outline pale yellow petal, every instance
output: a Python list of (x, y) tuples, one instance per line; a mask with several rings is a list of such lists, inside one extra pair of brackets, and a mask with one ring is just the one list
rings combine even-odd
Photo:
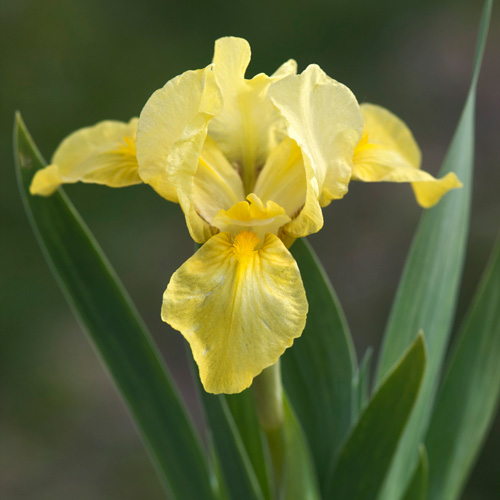
[(243, 232), (233, 241), (229, 234), (223, 232), (213, 237), (174, 273), (164, 295), (162, 319), (182, 333), (190, 345), (206, 391), (213, 393), (238, 393), (250, 386), (254, 377), (267, 367), (274, 364), (283, 353), (304, 330), (307, 312), (307, 302), (299, 270), (293, 258), (280, 240), (275, 235), (268, 235), (260, 248), (254, 248), (260, 243), (254, 234)]
[(236, 171), (230, 164), (211, 138), (207, 137), (203, 148), (194, 180), (194, 189), (193, 193), (195, 202), (195, 207), (197, 211), (207, 222), (211, 223), (215, 215), (222, 209), (228, 209), (238, 202), (245, 198), (241, 179)]
[(31, 194), (49, 195), (62, 184), (80, 182), (103, 184), (112, 187), (122, 187), (141, 183), (142, 181), (138, 174), (138, 168), (135, 147), (135, 141), (138, 118), (134, 118), (127, 123), (116, 121), (103, 121), (91, 127), (83, 128), (74, 132), (64, 139), (53, 155), (51, 165), (37, 172), (30, 187)]
[[(252, 192), (257, 172), (262, 168), (268, 155), (281, 140), (286, 130), (284, 120), (276, 110), (267, 96), (267, 90), (270, 84), (282, 76), (270, 77), (261, 73), (250, 80), (244, 78), (245, 72), (250, 60), (250, 48), (248, 42), (240, 38), (228, 37), (216, 40), (214, 56), (214, 72), (223, 96), (223, 110), (210, 123), (209, 134), (215, 141), (230, 163), (238, 169), (243, 180), (246, 194)], [(291, 62), (281, 73), (285, 74), (291, 70), (293, 66)]]
[(36, 172), (29, 189), (32, 195), (50, 196), (63, 182), (57, 165), (50, 165)]
[[(396, 168), (407, 167), (419, 170), (421, 163), (421, 152), (411, 132), (404, 122), (386, 109), (376, 105), (365, 103), (360, 106), (363, 117), (364, 126), (362, 139), (356, 148), (354, 158), (353, 179), (369, 182), (387, 181), (402, 182), (397, 180), (397, 173), (391, 174)], [(391, 180), (391, 175), (395, 175), (395, 180)]]
[(412, 182), (412, 186), (417, 202), (424, 208), (430, 208), (439, 202), (442, 196), (450, 190), (462, 187), (462, 184), (453, 172), (450, 172), (440, 179), (433, 178), (429, 181), (416, 181)]
[(320, 206), (327, 206), (331, 200), (343, 197), (346, 192), (351, 175), (354, 149), (361, 137), (362, 127), (362, 117), (355, 97), (348, 88), (330, 78), (316, 65), (311, 65), (302, 74), (288, 76), (270, 86), (268, 94), (288, 123), (288, 135), (297, 142), (302, 151), (304, 161), (306, 178), (306, 198), (304, 207), (298, 216), (289, 225), (287, 230), (291, 235), (299, 237), (318, 231), (322, 226), (323, 221)]
[(364, 120), (364, 127), (363, 136), (355, 151), (353, 159), (353, 180), (360, 180), (366, 182), (411, 182), (418, 203), (425, 208), (435, 205), (446, 192), (462, 185), (454, 173), (450, 173), (441, 179), (437, 179), (425, 171), (420, 170), (421, 160), (420, 150), (411, 132), (404, 122), (384, 108), (370, 104), (362, 104), (361, 109)]
[(282, 78), (291, 74), (296, 74), (297, 72), (297, 62), (293, 59), (289, 59), (289, 60), (282, 64), (271, 76), (272, 80), (276, 79), (277, 80)]
[(255, 232), (262, 241), (267, 233), (271, 233), (277, 235), (280, 229), (290, 221), (290, 217), (286, 214), (285, 209), (273, 201), (268, 200), (265, 205), (255, 193), (252, 193), (247, 196), (247, 201), (242, 201), (234, 205), (228, 210), (220, 210), (218, 214), (213, 218), (212, 224), (222, 232), (228, 232), (233, 236), (243, 230)]
[(306, 197), (306, 188), (307, 184), (305, 168), (301, 151), (294, 139), (286, 138), (270, 154), (263, 169), (258, 176), (255, 188), (255, 194), (261, 198), (263, 202), (271, 200), (283, 207), (290, 218), (295, 217), (304, 205)]
[(221, 97), (211, 67), (202, 70), (188, 71), (168, 82), (163, 88), (156, 91), (150, 98), (141, 112), (137, 136), (137, 154), (139, 165), (139, 174), (144, 181), (152, 186), (159, 194), (172, 201), (178, 200), (185, 214), (188, 228), (194, 240), (201, 243), (207, 240), (212, 234), (207, 222), (196, 212), (194, 198), (194, 177), (198, 167), (201, 151), (207, 135), (208, 123), (221, 108)]

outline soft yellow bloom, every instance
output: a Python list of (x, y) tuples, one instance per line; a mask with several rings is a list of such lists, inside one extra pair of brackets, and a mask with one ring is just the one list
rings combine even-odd
[(373, 105), (359, 106), (351, 90), (327, 76), (317, 65), (310, 65), (299, 75), (292, 59), (281, 66), (272, 76), (261, 74), (246, 80), (245, 72), (250, 60), (250, 48), (246, 40), (228, 37), (216, 41), (213, 63), (203, 69), (185, 72), (154, 93), (143, 108), (138, 124), (134, 118), (129, 124), (106, 122), (72, 133), (56, 151), (51, 165), (37, 174), (31, 187), (32, 193), (48, 195), (62, 183), (82, 181), (118, 186), (145, 182), (166, 199), (181, 205), (191, 237), (203, 246), (174, 273), (163, 296), (162, 319), (181, 332), (189, 342), (206, 391), (216, 393), (242, 392), (263, 369), (274, 364), (304, 329), (308, 306), (299, 270), (288, 249), (295, 239), (319, 231), (323, 224), (322, 207), (346, 194), (350, 180), (412, 182), (419, 203), (426, 207), (436, 203), (445, 191), (460, 185), (453, 173), (438, 181), (420, 170), (420, 152), (408, 128), (390, 112)]
[(411, 182), (418, 203), (426, 209), (436, 204), (445, 193), (452, 189), (463, 186), (454, 173), (449, 173), (441, 179), (436, 179), (425, 171), (420, 170), (421, 160), (421, 153), (412, 134), (404, 122), (382, 107), (371, 104), (362, 104), (361, 109), (364, 121), (363, 136), (355, 151), (354, 157), (353, 180), (359, 180), (367, 182)]
[(235, 393), (247, 388), (263, 369), (275, 363), (304, 329), (308, 305), (298, 267), (285, 244), (319, 230), (323, 224), (321, 207), (344, 195), (351, 177), (354, 149), (361, 138), (362, 118), (356, 99), (347, 87), (331, 79), (315, 64), (297, 76), (294, 61), (287, 62), (271, 76), (260, 74), (251, 79), (244, 78), (250, 59), (250, 48), (246, 41), (236, 38), (224, 38), (216, 42), (213, 64), (203, 69), (184, 73), (153, 94), (141, 113), (137, 137), (137, 152), (140, 176), (165, 198), (180, 201), (192, 239), (204, 245), (173, 276), (164, 295), (162, 318), (183, 334), (190, 344), (205, 389), (210, 392)]

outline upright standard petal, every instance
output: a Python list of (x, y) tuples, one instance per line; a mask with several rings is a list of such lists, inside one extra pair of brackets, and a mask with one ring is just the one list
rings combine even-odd
[(79, 182), (103, 184), (112, 187), (122, 187), (142, 183), (138, 173), (135, 144), (138, 118), (133, 118), (127, 123), (116, 121), (103, 121), (91, 127), (83, 128), (74, 132), (64, 139), (55, 152), (50, 165), (36, 173), (30, 188), (30, 193), (47, 196), (53, 193), (61, 184)]
[(254, 377), (267, 367), (274, 364), (283, 353), (304, 330), (307, 312), (307, 302), (298, 266), (284, 245), (276, 236), (269, 233), (261, 243), (255, 233), (243, 231), (233, 239), (228, 233), (220, 233), (213, 237), (174, 273), (164, 295), (162, 318), (174, 328), (180, 331), (190, 344), (205, 390), (212, 393), (238, 393), (250, 386)]
[(271, 200), (283, 207), (290, 218), (295, 218), (304, 205), (306, 198), (306, 173), (301, 150), (293, 139), (285, 138), (271, 153), (267, 160), (265, 165), (258, 177), (255, 187), (255, 193), (264, 202)]
[(209, 122), (221, 107), (221, 97), (211, 67), (200, 70), (188, 71), (168, 82), (163, 88), (156, 91), (150, 98), (144, 107), (140, 116), (137, 137), (137, 154), (139, 165), (139, 174), (144, 181), (149, 184), (161, 195), (171, 201), (179, 201), (185, 214), (188, 228), (193, 239), (199, 243), (206, 241), (212, 234), (207, 222), (196, 212), (193, 193), (194, 189), (194, 177), (198, 167), (199, 160), (206, 137)]
[(296, 74), (297, 72), (297, 63), (294, 59), (290, 59), (284, 63), (271, 75), (271, 80), (276, 81), (289, 75)]
[(236, 171), (230, 164), (211, 138), (207, 136), (206, 140), (203, 147), (198, 166), (194, 179), (194, 189), (193, 193), (196, 211), (209, 223), (212, 224), (212, 220), (221, 209), (227, 210), (237, 203), (245, 198), (241, 179)]
[(425, 171), (420, 170), (421, 160), (420, 150), (411, 132), (404, 122), (384, 108), (371, 104), (362, 104), (361, 109), (364, 121), (363, 136), (355, 151), (353, 161), (353, 180), (360, 180), (366, 182), (411, 182), (418, 203), (425, 208), (435, 205), (446, 192), (462, 185), (454, 173), (449, 173), (441, 179), (437, 179)]
[(238, 168), (244, 184), (246, 194), (252, 192), (257, 174), (264, 164), (267, 157), (284, 136), (285, 128), (284, 121), (267, 96), (267, 90), (272, 82), (294, 71), (294, 63), (290, 62), (280, 68), (272, 78), (262, 73), (249, 80), (243, 78), (251, 56), (249, 43), (240, 38), (227, 37), (216, 40), (214, 56), (214, 72), (223, 97), (223, 110), (210, 122), (209, 133), (232, 165)]
[(322, 226), (323, 220), (320, 206), (327, 206), (332, 199), (342, 198), (346, 192), (352, 169), (352, 157), (356, 146), (361, 138), (362, 126), (362, 118), (357, 101), (351, 91), (343, 85), (330, 78), (316, 65), (310, 65), (302, 74), (288, 76), (270, 86), (269, 96), (288, 124), (288, 135), (295, 140), (302, 151), (306, 178), (306, 197), (304, 207), (296, 218), (285, 228), (289, 234), (299, 237), (318, 231)]

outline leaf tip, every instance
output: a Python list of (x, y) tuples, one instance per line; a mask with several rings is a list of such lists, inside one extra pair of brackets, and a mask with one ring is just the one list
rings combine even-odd
[(413, 348), (418, 351), (421, 352), (424, 362), (424, 364), (427, 360), (427, 347), (426, 343), (423, 329), (420, 329), (415, 340), (412, 348)]
[(25, 124), (20, 111), (16, 110), (14, 114), (14, 134), (18, 133), (19, 129), (26, 129)]

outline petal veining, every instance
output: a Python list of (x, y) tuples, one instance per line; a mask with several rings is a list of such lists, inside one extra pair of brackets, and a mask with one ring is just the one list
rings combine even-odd
[(299, 237), (318, 231), (322, 226), (323, 222), (320, 206), (327, 206), (331, 200), (343, 197), (346, 192), (351, 175), (353, 152), (361, 137), (362, 127), (362, 117), (355, 97), (348, 88), (330, 78), (316, 65), (310, 65), (301, 75), (290, 75), (271, 85), (268, 94), (288, 123), (288, 135), (295, 140), (302, 151), (304, 161), (307, 186), (305, 205), (299, 215), (287, 227), (287, 231), (294, 236)]
[(221, 97), (211, 67), (194, 71), (188, 71), (168, 82), (163, 88), (156, 91), (150, 98), (141, 112), (137, 137), (137, 154), (139, 165), (139, 173), (144, 182), (148, 183), (162, 196), (172, 201), (177, 198), (185, 214), (188, 228), (193, 239), (201, 244), (211, 236), (211, 231), (207, 222), (196, 212), (194, 198), (194, 177), (197, 170), (202, 149), (207, 133), (208, 123), (221, 108)]
[(355, 151), (353, 161), (353, 180), (359, 180), (367, 182), (411, 182), (418, 203), (425, 208), (435, 205), (446, 192), (462, 185), (454, 173), (449, 173), (439, 180), (435, 178), (427, 172), (420, 170), (421, 160), (421, 152), (410, 130), (402, 120), (384, 108), (371, 104), (362, 104), (361, 109), (364, 120), (364, 127), (363, 136)]
[(271, 200), (283, 207), (290, 218), (294, 218), (303, 207), (306, 199), (307, 184), (305, 168), (301, 151), (294, 139), (286, 138), (273, 150), (268, 158), (264, 167), (257, 179), (255, 187), (255, 193), (264, 202)]
[(276, 236), (268, 234), (258, 249), (259, 240), (251, 232), (242, 232), (233, 239), (227, 232), (215, 235), (175, 272), (164, 295), (162, 319), (182, 333), (190, 345), (206, 391), (213, 393), (239, 393), (250, 385), (254, 377), (267, 367), (273, 364), (302, 332), (305, 325), (308, 306), (299, 270), (295, 261), (283, 244)]
[(199, 164), (194, 179), (194, 189), (193, 193), (196, 211), (210, 224), (215, 215), (222, 209), (229, 209), (235, 204), (245, 198), (241, 179), (236, 171), (230, 164), (211, 138), (207, 137), (199, 160)]
[(83, 128), (74, 132), (64, 139), (55, 152), (50, 165), (36, 173), (30, 188), (31, 194), (48, 195), (52, 194), (61, 184), (79, 182), (102, 184), (112, 187), (122, 187), (142, 183), (138, 173), (135, 144), (138, 119), (133, 117), (128, 123), (110, 120), (101, 122), (93, 126)]
[(263, 166), (268, 155), (281, 140), (286, 129), (284, 121), (267, 96), (267, 91), (271, 83), (294, 71), (293, 63), (287, 63), (273, 78), (261, 73), (250, 80), (244, 78), (245, 72), (250, 60), (250, 46), (244, 39), (227, 37), (216, 40), (213, 64), (215, 76), (223, 96), (223, 109), (210, 123), (209, 134), (215, 141), (230, 163), (239, 169), (247, 194), (253, 191), (256, 176)]

